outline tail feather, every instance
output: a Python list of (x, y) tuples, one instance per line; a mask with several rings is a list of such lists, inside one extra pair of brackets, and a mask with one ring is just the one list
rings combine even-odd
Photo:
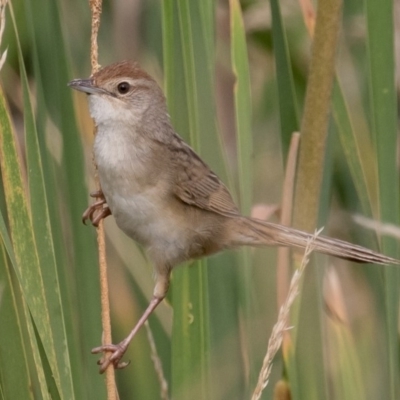
[[(251, 218), (243, 218), (243, 223), (244, 231), (239, 232), (240, 237), (237, 244), (255, 246), (269, 245), (282, 246), (287, 246), (301, 248), (305, 248), (308, 242), (313, 235), (296, 229)], [(400, 260), (389, 257), (371, 250), (345, 241), (330, 238), (322, 236), (317, 236), (313, 243), (314, 251), (361, 263), (394, 264), (400, 264)]]

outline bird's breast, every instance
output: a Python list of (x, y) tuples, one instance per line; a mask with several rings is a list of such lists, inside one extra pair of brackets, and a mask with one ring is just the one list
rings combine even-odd
[(106, 132), (99, 130), (95, 140), (94, 152), (101, 186), (108, 205), (117, 224), (125, 233), (148, 249), (155, 263), (166, 263), (170, 265), (175, 265), (187, 259), (200, 257), (217, 250), (209, 247), (210, 237), (214, 235), (214, 225), (209, 217), (209, 213), (185, 204), (174, 195), (174, 182), (171, 178), (171, 167), (168, 163), (168, 157), (151, 148), (151, 143), (146, 144), (137, 139), (135, 145), (119, 132), (110, 135)]
[(137, 135), (132, 130), (128, 130), (123, 126), (116, 126), (112, 127), (102, 126), (98, 130), (95, 140), (94, 151), (101, 187), (111, 211), (121, 229), (132, 236), (132, 225), (136, 230), (147, 224), (151, 224), (152, 220), (156, 218), (156, 212), (161, 194), (165, 192), (165, 178), (159, 172), (159, 167), (155, 159), (155, 155), (150, 143)]

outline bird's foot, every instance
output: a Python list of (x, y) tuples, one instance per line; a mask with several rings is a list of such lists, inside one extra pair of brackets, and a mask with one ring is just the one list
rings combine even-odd
[(82, 216), (82, 221), (85, 225), (87, 220), (90, 220), (93, 226), (98, 227), (100, 221), (110, 215), (111, 215), (111, 211), (107, 205), (106, 200), (102, 191), (98, 189), (98, 191), (90, 193), (90, 196), (97, 199), (97, 201), (88, 207), (85, 211)]
[(110, 352), (113, 354), (108, 358), (105, 353), (97, 363), (100, 367), (99, 372), (102, 374), (108, 367), (112, 363), (115, 369), (120, 369), (124, 368), (130, 364), (130, 361), (126, 362), (122, 362), (120, 361), (127, 349), (128, 345), (125, 341), (123, 341), (116, 345), (112, 344), (107, 345), (103, 345), (92, 349), (91, 353), (94, 354), (104, 353)]

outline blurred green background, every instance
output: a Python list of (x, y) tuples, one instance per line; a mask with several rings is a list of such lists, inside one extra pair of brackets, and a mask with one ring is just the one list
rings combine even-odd
[[(11, 1), (5, 14), (6, 26), (0, 49), (9, 51), (1, 72), (0, 137), (0, 399), (106, 399), (105, 385), (90, 350), (101, 342), (97, 249), (95, 228), (81, 224), (81, 215), (91, 200), (87, 194), (95, 188), (92, 158), (93, 127), (84, 95), (72, 92), (66, 85), (72, 79), (90, 76), (90, 13), (87, 1), (68, 0)], [(311, 58), (312, 42), (306, 25), (315, 22), (313, 7), (323, 10), (330, 2), (282, 1), (223, 1), (104, 1), (99, 38), (99, 61), (102, 66), (123, 59), (137, 60), (164, 88), (173, 125), (229, 187), (244, 214), (262, 216), (280, 202), (291, 133), (301, 128), (309, 71), (321, 62), (322, 55)], [(305, 172), (300, 161), (298, 167), (320, 191), (317, 210), (308, 208), (328, 236), (337, 237), (397, 256), (399, 231), (398, 172), (398, 68), (400, 12), (399, 1), (348, 0), (343, 4), (336, 33), (338, 38), (329, 122), (316, 141), (323, 164)], [(172, 399), (250, 399), (266, 352), (267, 344), (278, 310), (277, 291), (285, 291), (288, 283), (277, 279), (276, 249), (252, 249), (225, 253), (175, 270), (169, 296), (149, 320)], [(292, 399), (399, 399), (399, 273), (397, 267), (360, 265), (317, 255), (308, 269), (289, 325), (293, 327), (282, 351), (275, 359), (270, 380), (261, 399), (283, 398), (273, 391), (282, 378), (290, 385)], [(153, 292), (152, 268), (141, 248), (117, 229), (112, 217), (105, 221), (114, 343), (123, 339), (138, 320)], [(146, 335), (142, 329), (124, 357), (132, 363), (116, 374), (120, 399), (160, 399), (160, 385), (155, 372)], [(357, 214), (391, 225), (390, 235), (362, 227), (353, 220)], [(294, 209), (306, 209), (311, 199), (294, 197)], [(307, 113), (319, 112), (319, 101), (309, 105)], [(269, 218), (279, 222), (279, 210)], [(322, 172), (322, 182), (315, 178)]]

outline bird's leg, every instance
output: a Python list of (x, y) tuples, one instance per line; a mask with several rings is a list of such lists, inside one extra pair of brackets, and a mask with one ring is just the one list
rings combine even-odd
[(88, 207), (85, 211), (82, 216), (82, 222), (86, 225), (86, 220), (90, 220), (93, 226), (98, 227), (100, 220), (105, 218), (110, 215), (111, 215), (111, 211), (107, 205), (106, 200), (102, 191), (98, 189), (98, 191), (90, 193), (91, 197), (98, 199), (97, 201)]
[(99, 372), (103, 373), (112, 362), (115, 369), (121, 369), (127, 366), (130, 362), (122, 362), (120, 361), (127, 349), (131, 341), (141, 327), (146, 321), (150, 315), (158, 305), (163, 299), (159, 298), (153, 296), (152, 300), (142, 316), (137, 323), (130, 333), (124, 340), (117, 344), (108, 344), (97, 347), (92, 349), (92, 354), (97, 354), (103, 352), (109, 352), (114, 353), (109, 357), (104, 356), (97, 362), (100, 366)]
[(119, 343), (115, 345), (113, 344), (106, 344), (92, 349), (92, 354), (104, 353), (109, 352), (113, 353), (109, 358), (105, 355), (97, 362), (100, 367), (99, 373), (103, 373), (112, 362), (115, 369), (121, 369), (127, 366), (131, 362), (120, 362), (129, 345), (133, 338), (155, 309), (162, 301), (164, 299), (168, 289), (170, 272), (168, 271), (167, 275), (158, 275), (156, 284), (153, 296), (147, 308), (141, 317), (127, 337)]

